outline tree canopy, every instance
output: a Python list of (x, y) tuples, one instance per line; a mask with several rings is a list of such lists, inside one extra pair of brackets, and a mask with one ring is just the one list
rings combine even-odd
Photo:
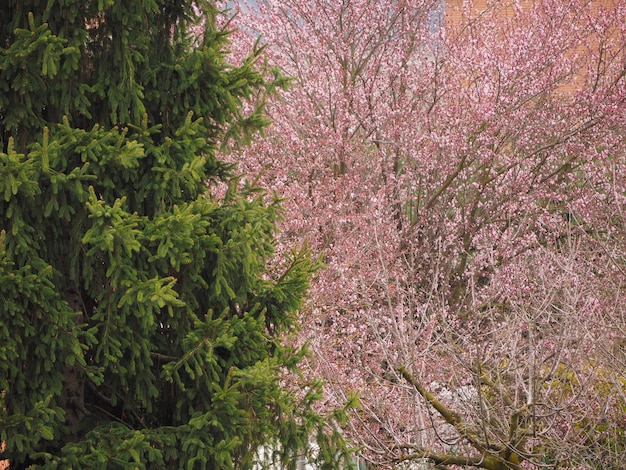
[(217, 9), (209, 2), (176, 0), (10, 0), (0, 5), (0, 391), (0, 438), (6, 445), (0, 457), (10, 459), (12, 469), (31, 465), (53, 468), (251, 468), (259, 445), (274, 442), (275, 457), (291, 468), (316, 427), (320, 456), (331, 465), (337, 455), (323, 446), (340, 435), (323, 433), (323, 419), (311, 410), (319, 392), (317, 383), (306, 383), (298, 395), (281, 387), (283, 373), (296, 370), (304, 351), (286, 346), (281, 338), (296, 327), (296, 316), (313, 268), (305, 249), (277, 259), (274, 252), (275, 224), (281, 213), (279, 201), (253, 186), (240, 184), (235, 167), (218, 160), (215, 152), (231, 138), (240, 141), (266, 123), (262, 107), (243, 106), (281, 84), (278, 75), (268, 82), (257, 69), (258, 50), (252, 48), (238, 66), (227, 63), (228, 32), (216, 26)]
[(363, 457), (379, 468), (463, 468), (505, 469), (556, 468), (622, 468), (626, 451), (625, 309), (626, 263), (626, 3), (622, 0), (347, 0), (333, 3), (326, 0), (242, 0), (234, 21), (241, 23), (237, 40), (242, 52), (261, 36), (270, 62), (294, 78), (292, 86), (267, 108), (274, 121), (265, 136), (235, 155), (240, 167), (288, 197), (289, 216), (280, 234), (286, 245), (306, 238), (328, 267), (314, 281), (307, 307), (302, 310), (308, 327), (302, 334), (314, 353), (311, 370), (326, 377), (325, 404), (339, 404), (350, 390), (359, 389), (362, 407), (351, 414), (349, 436), (363, 446)]

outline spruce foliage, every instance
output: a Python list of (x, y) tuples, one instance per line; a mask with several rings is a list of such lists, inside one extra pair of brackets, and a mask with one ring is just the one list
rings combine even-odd
[[(282, 388), (278, 379), (285, 370), (295, 371), (303, 353), (284, 346), (280, 336), (291, 330), (312, 269), (306, 253), (297, 253), (283, 262), (279, 274), (266, 268), (274, 252), (275, 225), (281, 206), (254, 187), (241, 188), (233, 168), (216, 159), (216, 149), (228, 139), (242, 139), (265, 124), (261, 108), (243, 114), (243, 102), (266, 93), (278, 82), (267, 83), (255, 67), (260, 51), (252, 51), (246, 62), (234, 67), (226, 62), (227, 33), (216, 26), (216, 11), (208, 2), (177, 0), (7, 0), (0, 5), (0, 389), (0, 439), (7, 444), (0, 457), (11, 459), (12, 467), (73, 468), (250, 468), (260, 444), (280, 442), (275, 453), (285, 467), (293, 467), (314, 426), (322, 429), (323, 421), (311, 408), (319, 392), (315, 385), (298, 397)], [(318, 435), (328, 465), (333, 466), (335, 435)], [(211, 195), (218, 183), (229, 187), (222, 197)], [(188, 31), (203, 24), (201, 39)]]

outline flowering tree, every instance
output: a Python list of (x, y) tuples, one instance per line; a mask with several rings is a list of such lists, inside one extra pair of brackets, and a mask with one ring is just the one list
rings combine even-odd
[(390, 466), (406, 460), (497, 469), (553, 465), (606, 468), (620, 460), (626, 441), (622, 430), (626, 413), (623, 358), (625, 246), (626, 161), (624, 155), (626, 4), (621, 1), (603, 2), (546, 0), (490, 3), (479, 9), (471, 3), (428, 0), (363, 0), (327, 1), (259, 0), (250, 5), (241, 4), (233, 22), (241, 27), (234, 41), (243, 48), (261, 37), (268, 62), (294, 78), (292, 85), (269, 110), (274, 122), (266, 137), (245, 150), (233, 149), (232, 155), (248, 172), (288, 198), (283, 241), (308, 239), (328, 267), (317, 277), (303, 321), (308, 326), (303, 335), (316, 352), (310, 367), (327, 378), (327, 403), (340, 404), (350, 390), (360, 390), (362, 408), (354, 413), (349, 430), (371, 462)]

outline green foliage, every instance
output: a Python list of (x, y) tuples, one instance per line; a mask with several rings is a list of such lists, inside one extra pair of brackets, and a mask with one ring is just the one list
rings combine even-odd
[[(224, 61), (228, 33), (215, 27), (215, 12), (204, 2), (153, 0), (11, 0), (0, 7), (0, 385), (0, 439), (7, 444), (0, 458), (10, 458), (14, 467), (81, 468), (250, 468), (259, 445), (276, 442), (283, 465), (292, 467), (316, 428), (329, 466), (341, 466), (337, 452), (344, 442), (314, 410), (320, 384), (312, 384), (302, 398), (279, 386), (284, 372), (295, 371), (303, 353), (286, 346), (280, 338), (292, 329), (313, 268), (306, 250), (293, 253), (278, 276), (267, 271), (267, 263), (274, 255), (275, 223), (280, 214), (280, 204), (252, 186), (241, 189), (233, 168), (217, 160), (214, 150), (228, 139), (243, 139), (265, 123), (261, 108), (244, 113), (244, 100), (269, 92), (277, 83), (266, 83), (255, 67), (258, 50), (237, 68)], [(207, 12), (203, 39), (191, 37), (188, 26), (200, 23), (199, 11)], [(229, 187), (223, 198), (210, 195), (218, 183)]]

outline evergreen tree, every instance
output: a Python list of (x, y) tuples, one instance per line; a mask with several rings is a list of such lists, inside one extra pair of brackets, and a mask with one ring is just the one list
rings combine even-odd
[[(285, 371), (296, 371), (303, 352), (287, 347), (280, 338), (295, 327), (295, 315), (306, 289), (312, 265), (303, 251), (269, 269), (280, 206), (255, 187), (240, 185), (234, 168), (216, 159), (217, 149), (229, 139), (242, 139), (265, 124), (261, 107), (244, 114), (244, 102), (261, 102), (281, 78), (266, 81), (255, 65), (260, 53), (257, 49), (238, 67), (226, 62), (227, 32), (217, 27), (217, 10), (205, 1), (164, 0), (11, 0), (0, 3), (0, 391), (0, 438), (6, 444), (0, 458), (9, 458), (13, 469), (32, 465), (51, 468), (251, 468), (258, 446), (272, 442), (283, 465), (292, 468), (315, 428), (321, 456), (334, 466), (337, 433), (324, 434), (324, 420), (311, 410), (319, 392), (315, 383), (297, 395), (279, 386)], [(219, 184), (229, 188), (220, 197), (214, 189)]]

